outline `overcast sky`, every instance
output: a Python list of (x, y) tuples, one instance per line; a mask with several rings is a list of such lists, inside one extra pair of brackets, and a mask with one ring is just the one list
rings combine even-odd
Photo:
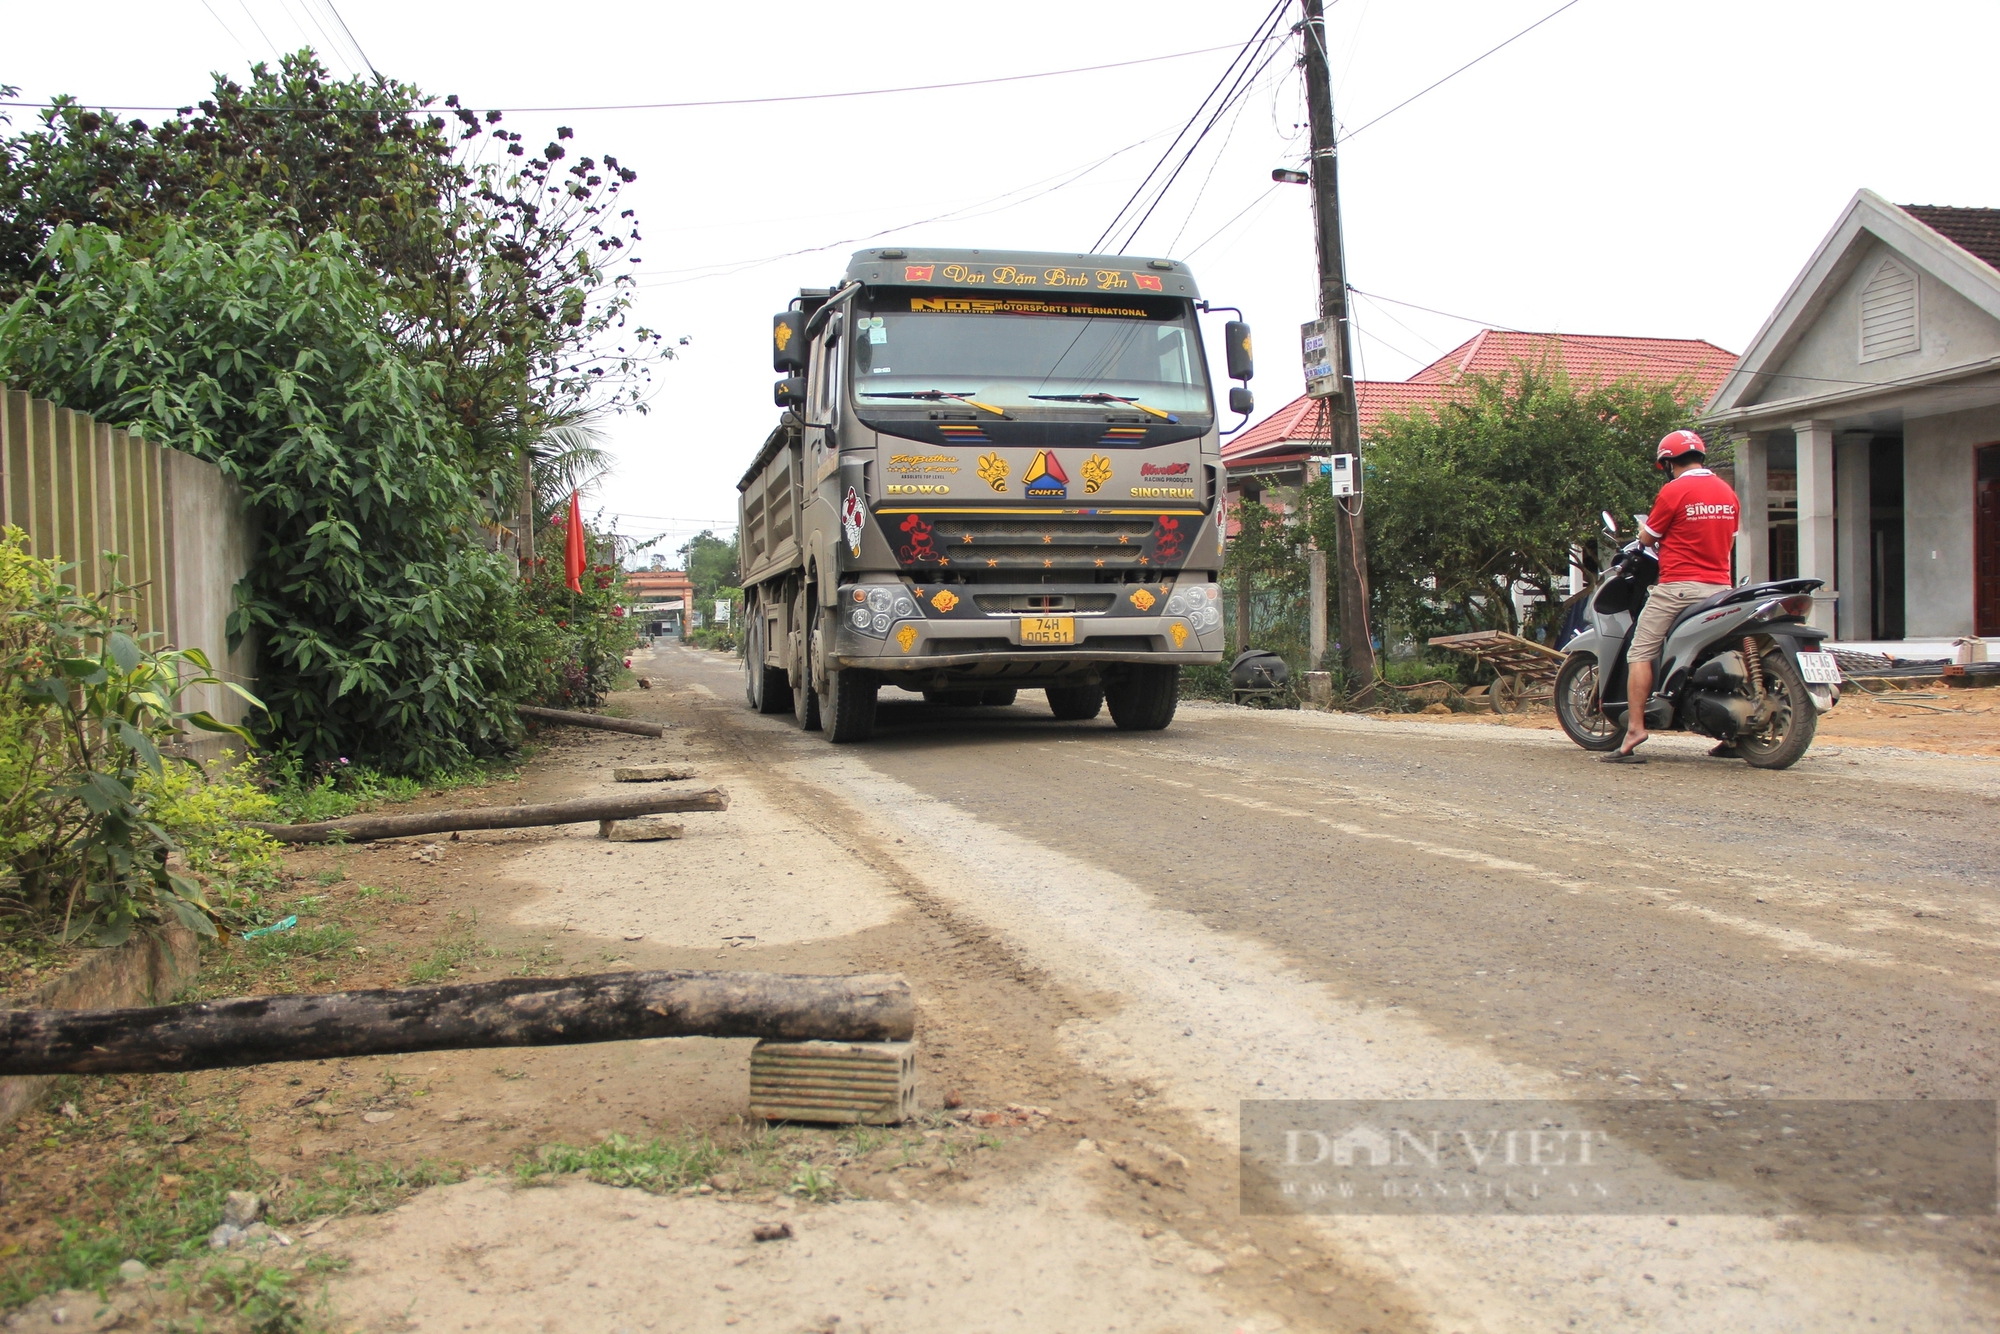
[[(1360, 367), (1366, 378), (1401, 379), (1490, 323), (1533, 330), (1704, 338), (1741, 352), (1857, 187), (1906, 203), (1997, 205), (1990, 58), (2000, 46), (2000, 4), (1930, 0), (1895, 6), (1815, 0), (1582, 0), (1473, 68), (1371, 125), (1399, 102), (1555, 10), (1562, 0), (1338, 0), (1328, 13), (1341, 151), (1350, 281), (1359, 291)], [(764, 107), (509, 114), (531, 146), (568, 123), (582, 152), (613, 152), (641, 175), (628, 194), (643, 227), (639, 319), (690, 344), (659, 372), (651, 411), (610, 424), (619, 469), (591, 500), (639, 537), (733, 527), (737, 480), (772, 423), (767, 319), (803, 286), (827, 286), (862, 243), (1087, 250), (1231, 59), (1219, 51), (1160, 63), (985, 87)], [(1244, 42), (1271, 0), (948, 4), (538, 4), (333, 0), (374, 68), (475, 107), (575, 106), (771, 96), (965, 80), (1093, 65)], [(1241, 307), (1259, 333), (1258, 400), (1266, 413), (1302, 392), (1296, 326), (1316, 313), (1308, 191), (1270, 185), (1271, 168), (1303, 162), (1303, 94), (1289, 55), (1205, 144), (1127, 251), (1187, 258), (1211, 301)], [(209, 77), (311, 43), (338, 73), (357, 61), (318, 0), (95, 0), (86, 26), (68, 5), (9, 5), (0, 77), (34, 100), (65, 91), (95, 104), (191, 102)]]

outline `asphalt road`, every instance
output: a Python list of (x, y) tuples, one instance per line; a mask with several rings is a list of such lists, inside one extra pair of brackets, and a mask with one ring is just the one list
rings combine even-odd
[[(1647, 767), (1606, 767), (1550, 732), (1188, 705), (1164, 734), (1052, 721), (1037, 691), (1007, 709), (949, 710), (886, 691), (875, 740), (842, 748), (741, 708), (740, 674), (717, 654), (661, 652), (660, 670), (716, 692), (706, 725), (900, 844), (895, 854), (961, 917), (1009, 943), (1043, 984), (1097, 1000), (1098, 1013), (1065, 1036), (1079, 1062), (1145, 1073), (1220, 1138), (1233, 1136), (1235, 1099), (1264, 1097), (1993, 1098), (2000, 1087), (1999, 761), (1824, 746), (1784, 774), (1706, 758), (1693, 739), (1660, 737)], [(1596, 1279), (1522, 1278), (1523, 1243), (1467, 1223), (1410, 1229), (1327, 1223), (1330, 1244), (1375, 1255), (1429, 1306), (1440, 1326), (1541, 1328), (1541, 1315), (1568, 1311), (1568, 1326), (1831, 1328), (1985, 1328), (2000, 1303), (2000, 1236), (1989, 1219), (1717, 1223), (1612, 1240), (1586, 1219), (1557, 1238), (1596, 1251)], [(1451, 1260), (1408, 1253), (1440, 1239), (1467, 1253)], [(1678, 1296), (1654, 1298), (1679, 1263)], [(1480, 1277), (1497, 1264), (1517, 1265), (1514, 1279)]]

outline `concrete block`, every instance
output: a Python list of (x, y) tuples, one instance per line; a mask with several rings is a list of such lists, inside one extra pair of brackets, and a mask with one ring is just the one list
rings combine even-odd
[(612, 841), (661, 841), (683, 838), (684, 825), (653, 817), (640, 817), (629, 819), (600, 821), (600, 837)]
[(750, 1115), (764, 1119), (832, 1123), (896, 1124), (915, 1116), (915, 1044), (908, 1042), (856, 1043), (818, 1041), (784, 1042), (761, 1040), (751, 1052)]
[(1305, 675), (1309, 705), (1314, 708), (1324, 710), (1332, 708), (1332, 692), (1331, 673), (1322, 671), (1309, 671)]
[(613, 773), (614, 782), (650, 782), (687, 780), (695, 776), (694, 767), (686, 765), (655, 764), (647, 765), (614, 767)]

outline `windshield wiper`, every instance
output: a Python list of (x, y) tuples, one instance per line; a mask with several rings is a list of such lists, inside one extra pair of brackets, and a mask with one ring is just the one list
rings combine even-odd
[(969, 406), (994, 414), (1008, 420), (1013, 420), (1003, 409), (974, 399), (966, 394), (937, 390), (907, 391), (862, 392), (863, 397), (907, 399), (936, 402), (946, 400), (962, 402)]
[(1054, 401), (1092, 403), (1117, 403), (1133, 407), (1170, 423), (1178, 423), (1179, 419), (1175, 414), (1147, 405), (1135, 399), (1101, 392), (1088, 394), (1059, 394), (1055, 395), (1039, 394), (1028, 395), (1033, 399)]

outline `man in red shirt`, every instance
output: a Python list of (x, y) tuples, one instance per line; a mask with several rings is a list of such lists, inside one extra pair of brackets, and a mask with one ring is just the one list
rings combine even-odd
[(1705, 443), (1695, 431), (1679, 430), (1664, 436), (1657, 449), (1656, 467), (1673, 473), (1642, 526), (1640, 542), (1656, 548), (1660, 565), (1659, 578), (1640, 613), (1628, 653), (1628, 719), (1625, 739), (1619, 751), (1602, 758), (1613, 763), (1644, 763), (1633, 751), (1648, 738), (1644, 715), (1654, 678), (1655, 660), (1676, 617), (1687, 608), (1731, 587), (1731, 553), (1739, 519), (1739, 500), (1731, 487), (1705, 467)]

